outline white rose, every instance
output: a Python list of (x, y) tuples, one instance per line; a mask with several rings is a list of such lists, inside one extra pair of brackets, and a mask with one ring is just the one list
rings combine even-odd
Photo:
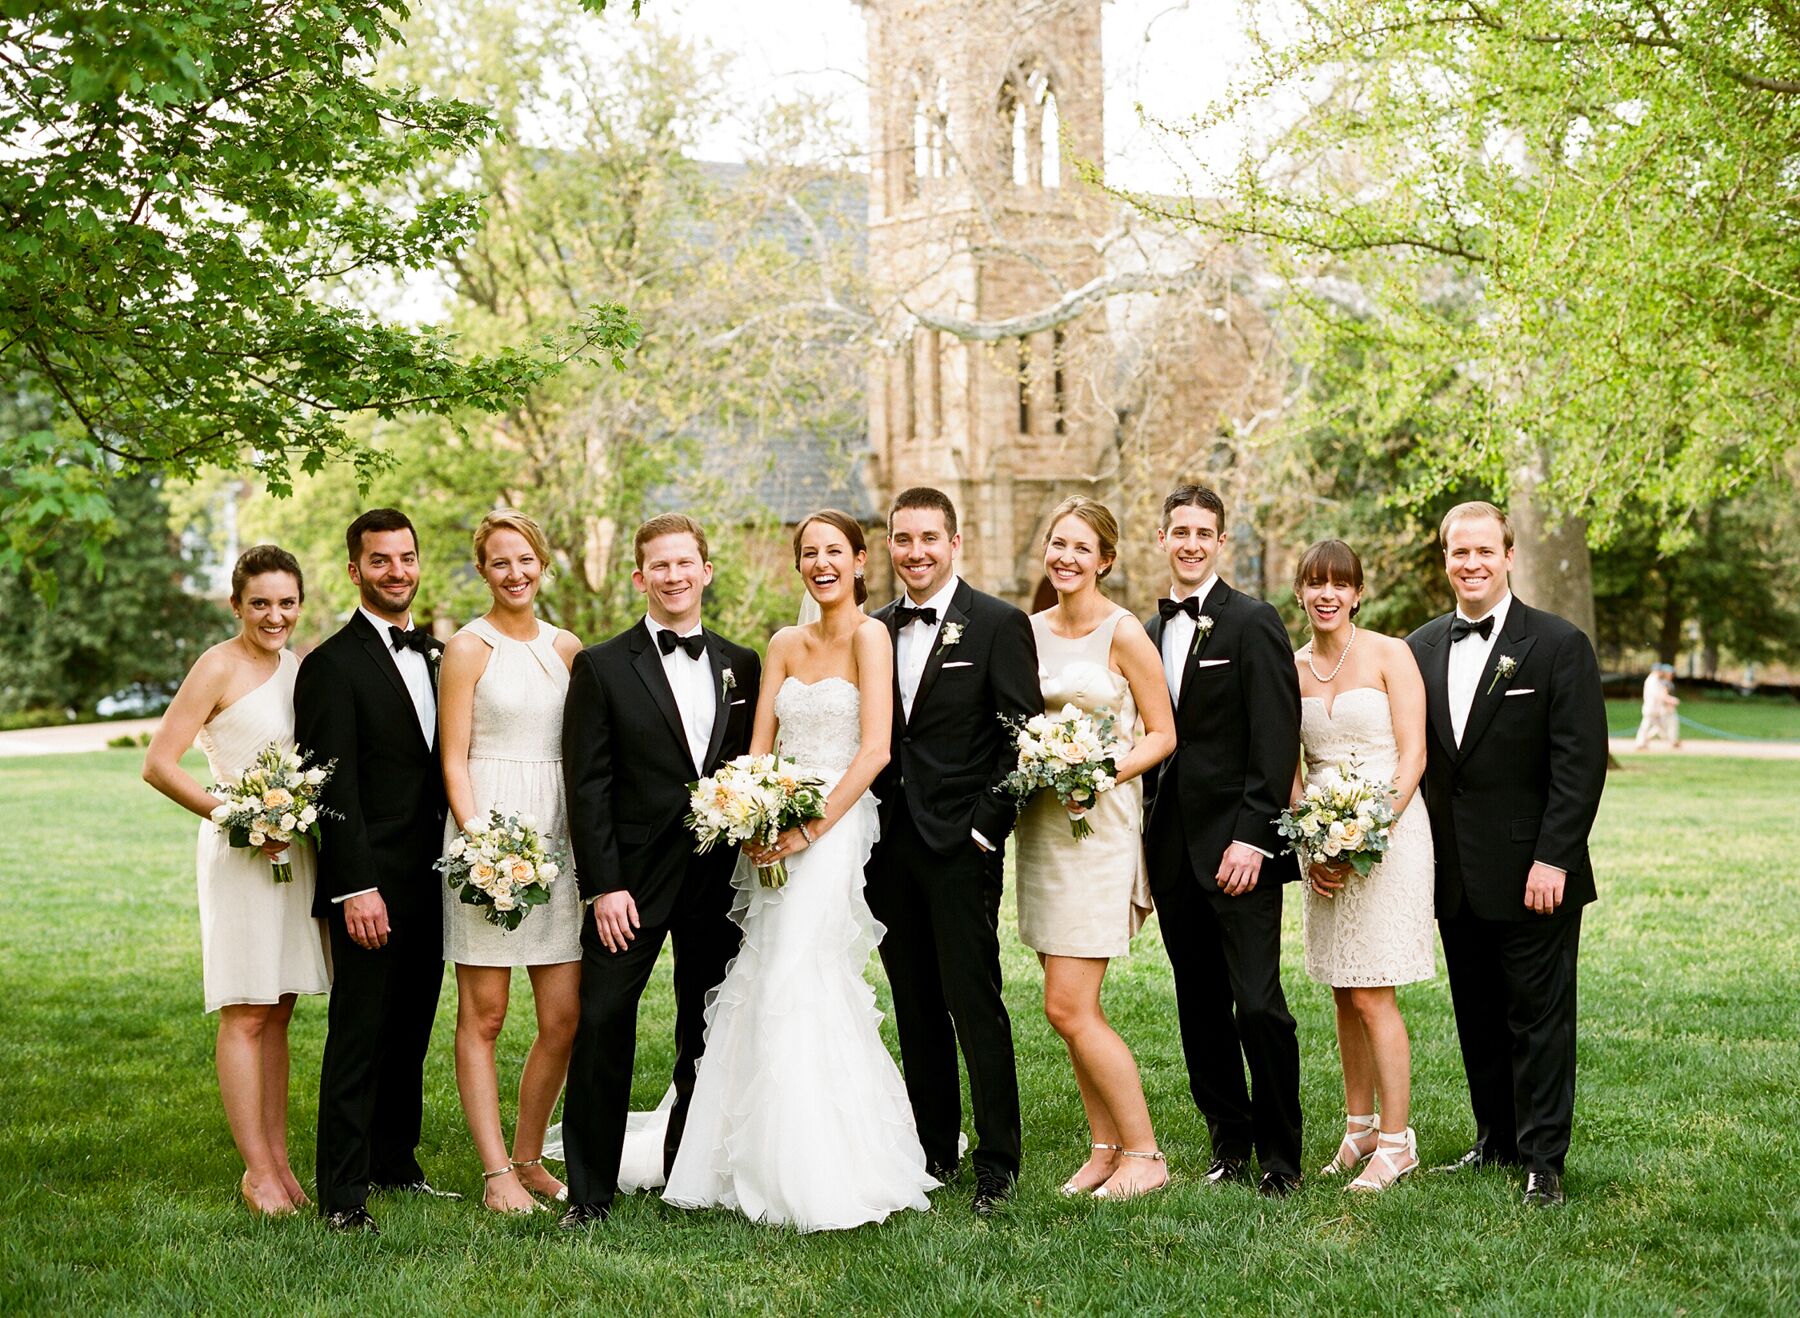
[(303, 777), (307, 784), (315, 786), (322, 784), (327, 776), (326, 771), (319, 766), (306, 771)]
[(260, 847), (267, 839), (265, 834), (260, 831), (251, 831), (249, 834), (249, 842), (252, 847)]
[(1341, 836), (1341, 842), (1343, 850), (1352, 852), (1359, 849), (1364, 839), (1364, 830), (1357, 822), (1353, 821), (1343, 826)]
[(290, 833), (298, 826), (298, 817), (290, 812), (282, 814), (278, 822), (279, 830)]
[(317, 808), (309, 804), (301, 812), (299, 820), (302, 827), (309, 827), (317, 820)]
[(1081, 764), (1089, 757), (1080, 745), (1067, 742), (1057, 744), (1055, 748), (1056, 755), (1065, 762), (1071, 764)]
[(537, 828), (537, 822), (534, 816), (530, 814), (521, 814), (518, 820), (521, 826), (528, 829), (533, 829)]
[(504, 912), (514, 910), (517, 903), (510, 893), (501, 892), (495, 895), (493, 904), (496, 909)]
[(557, 878), (560, 872), (559, 867), (553, 862), (547, 861), (538, 866), (538, 872), (541, 879), (547, 883)]
[(222, 802), (210, 812), (210, 819), (216, 824), (223, 824), (232, 812), (232, 808), (229, 802)]
[(459, 835), (452, 838), (446, 849), (446, 855), (451, 858), (461, 857), (467, 846), (465, 838)]

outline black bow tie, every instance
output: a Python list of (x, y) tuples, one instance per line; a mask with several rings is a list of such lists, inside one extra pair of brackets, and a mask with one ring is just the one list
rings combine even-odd
[(1158, 609), (1160, 616), (1165, 622), (1173, 618), (1176, 614), (1185, 612), (1189, 617), (1197, 622), (1200, 615), (1199, 597), (1191, 596), (1179, 601), (1166, 598), (1158, 600)]
[(696, 632), (685, 637), (679, 636), (666, 628), (657, 632), (658, 645), (662, 654), (668, 655), (674, 652), (678, 647), (684, 650), (690, 658), (698, 660), (706, 650), (703, 632)]
[(1456, 643), (1472, 633), (1477, 634), (1485, 641), (1492, 635), (1495, 617), (1491, 614), (1477, 622), (1472, 622), (1459, 615), (1453, 618), (1450, 631), (1451, 644)]
[(411, 649), (422, 654), (428, 654), (434, 648), (431, 635), (426, 629), (416, 627), (405, 629), (390, 624), (389, 629), (392, 649), (396, 652), (406, 649)]
[(913, 607), (901, 602), (895, 609), (894, 614), (897, 628), (903, 628), (914, 622), (922, 622), (928, 626), (936, 625), (938, 614), (935, 607)]

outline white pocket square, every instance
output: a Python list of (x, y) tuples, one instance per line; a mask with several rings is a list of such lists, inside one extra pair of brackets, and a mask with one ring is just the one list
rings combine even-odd
[(942, 665), (942, 669), (963, 668), (974, 666), (973, 661), (957, 661), (953, 662), (947, 662)]
[(1510, 697), (1528, 695), (1535, 693), (1535, 688), (1522, 688), (1518, 689), (1509, 689), (1502, 694), (1506, 697)]
[(1230, 664), (1230, 659), (1221, 658), (1219, 659), (1204, 659), (1196, 660), (1196, 668), (1203, 668)]
[(746, 703), (745, 699), (739, 699), (729, 702), (733, 706), (738, 706)]

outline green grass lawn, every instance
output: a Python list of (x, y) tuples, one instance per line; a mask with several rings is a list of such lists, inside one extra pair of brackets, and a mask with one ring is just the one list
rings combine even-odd
[[(1007, 972), (1025, 1096), (1026, 1170), (1021, 1192), (1003, 1219), (973, 1221), (967, 1181), (935, 1195), (935, 1210), (852, 1232), (806, 1237), (632, 1197), (601, 1230), (565, 1239), (549, 1219), (500, 1221), (473, 1203), (377, 1203), (379, 1240), (334, 1238), (313, 1218), (255, 1221), (236, 1203), (237, 1164), (211, 1075), (212, 1020), (203, 1016), (191, 866), (194, 823), (137, 781), (138, 755), (117, 753), (0, 762), (0, 887), (18, 906), (0, 928), (0, 1312), (204, 1311), (339, 1314), (560, 1310), (608, 1313), (1437, 1313), (1772, 1313), (1800, 1311), (1800, 1048), (1794, 1024), (1800, 993), (1800, 909), (1791, 887), (1800, 763), (1656, 759), (1614, 772), (1596, 838), (1602, 894), (1584, 929), (1580, 1089), (1563, 1212), (1523, 1212), (1512, 1177), (1415, 1177), (1379, 1198), (1353, 1197), (1315, 1176), (1287, 1202), (1204, 1185), (1207, 1134), (1187, 1095), (1168, 971), (1153, 924), (1108, 983), (1107, 1006), (1137, 1054), (1176, 1186), (1128, 1205), (1063, 1201), (1055, 1189), (1084, 1155), (1085, 1133), (1065, 1055), (1038, 1010), (1036, 963), (1007, 933)], [(1472, 1136), (1445, 983), (1402, 989), (1415, 1047), (1415, 1122), (1428, 1163), (1460, 1154)], [(1301, 975), (1297, 902), (1289, 900), (1286, 983), (1302, 1030), (1307, 1167), (1320, 1166), (1335, 1148), (1342, 1109), (1328, 993)], [(450, 1053), (453, 987), (447, 983), (429, 1067), (423, 1160), (434, 1181), (478, 1197), (478, 1169), (456, 1101)], [(306, 999), (295, 1019), (294, 1164), (309, 1185), (323, 1002)], [(671, 1057), (667, 963), (645, 999), (635, 1098), (650, 1107), (664, 1088)], [(523, 975), (502, 1050), (503, 1088), (516, 1084), (530, 1021)]]
[[(1767, 697), (1702, 697), (1684, 695), (1678, 712), (1687, 720), (1682, 727), (1682, 737), (1706, 740), (1747, 738), (1800, 741), (1800, 701)], [(1635, 735), (1641, 718), (1641, 699), (1608, 699), (1607, 704), (1609, 731), (1612, 736), (1630, 737)]]

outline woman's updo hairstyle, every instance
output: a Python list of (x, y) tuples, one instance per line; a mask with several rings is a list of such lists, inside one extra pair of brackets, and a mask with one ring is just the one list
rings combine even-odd
[(1043, 538), (1043, 546), (1047, 547), (1057, 525), (1067, 516), (1076, 516), (1089, 526), (1097, 538), (1100, 556), (1106, 561), (1097, 574), (1097, 579), (1104, 579), (1116, 565), (1119, 536), (1119, 528), (1116, 518), (1107, 507), (1096, 500), (1076, 494), (1064, 500), (1051, 512)]
[(548, 575), (554, 565), (547, 537), (539, 524), (531, 517), (512, 509), (495, 509), (484, 515), (473, 535), (473, 551), (478, 569), (485, 569), (487, 541), (498, 531), (509, 530), (521, 536), (538, 559), (544, 574)]
[[(866, 544), (863, 531), (859, 523), (847, 513), (834, 509), (822, 509), (808, 516), (797, 525), (793, 537), (793, 550), (796, 570), (799, 569), (803, 537), (808, 526), (815, 522), (824, 523), (842, 534), (854, 555), (866, 554)], [(866, 602), (868, 593), (863, 573), (859, 568), (854, 575), (854, 600), (860, 606)]]
[[(1327, 584), (1346, 586), (1360, 593), (1364, 588), (1364, 572), (1359, 556), (1347, 543), (1339, 539), (1324, 539), (1314, 543), (1303, 553), (1296, 568), (1294, 579), (1294, 589), (1297, 600), (1304, 585), (1317, 586)], [(1360, 599), (1349, 611), (1353, 619), (1361, 608)]]
[(305, 596), (303, 572), (296, 558), (288, 551), (274, 544), (258, 544), (244, 551), (234, 565), (231, 576), (231, 601), (234, 605), (241, 602), (242, 593), (250, 578), (266, 573), (281, 572), (292, 575), (296, 583), (299, 600), (303, 603)]

